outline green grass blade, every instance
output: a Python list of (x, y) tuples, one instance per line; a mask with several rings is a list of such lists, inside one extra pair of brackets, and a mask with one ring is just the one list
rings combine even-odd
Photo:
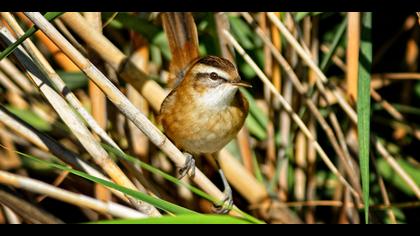
[(367, 12), (362, 15), (361, 45), (359, 60), (358, 96), (357, 101), (358, 125), (359, 158), (361, 174), (364, 204), (365, 221), (366, 225), (368, 223), (369, 207), (369, 166), (370, 122), (370, 74), (372, 58), (371, 29), (371, 12)]
[(188, 215), (182, 215), (178, 216), (171, 216), (155, 217), (139, 219), (124, 219), (103, 221), (93, 222), (93, 224), (249, 224), (249, 222), (233, 217), (229, 216), (217, 215), (200, 215), (196, 216)]
[[(174, 214), (193, 214), (195, 215), (200, 213), (179, 206), (161, 199), (156, 198), (140, 192), (130, 189), (124, 187), (111, 182), (90, 175), (73, 169), (63, 165), (49, 162), (40, 159), (31, 155), (24, 153), (16, 151), (20, 155), (33, 161), (39, 162), (47, 165), (61, 170), (68, 171), (73, 174), (91, 181), (117, 190), (127, 195), (137, 199), (148, 203), (153, 205), (158, 208)], [(4, 146), (0, 144), (4, 148)]]
[[(139, 166), (144, 169), (152, 173), (159, 175), (165, 179), (175, 184), (184, 186), (197, 195), (203, 198), (216, 204), (221, 204), (221, 202), (199, 189), (180, 180), (148, 164), (143, 162), (132, 156), (126, 154), (116, 149), (111, 146), (106, 144), (101, 145), (109, 152), (134, 164)], [(242, 215), (242, 217), (250, 222), (259, 224), (264, 223), (248, 214), (235, 207), (231, 210), (237, 212)]]
[[(37, 27), (33, 26), (25, 32), (25, 34), (16, 41), (10, 45), (4, 50), (0, 53), (0, 60), (8, 56), (25, 40), (34, 34), (38, 29)], [(60, 16), (64, 12), (48, 12), (43, 16), (49, 21), (51, 21)]]
[(324, 72), (326, 71), (331, 63), (331, 59), (334, 54), (335, 53), (337, 48), (343, 37), (347, 27), (347, 18), (346, 16), (338, 28), (332, 43), (331, 44), (330, 49), (326, 55), (324, 56), (322, 61), (320, 65), (320, 69)]

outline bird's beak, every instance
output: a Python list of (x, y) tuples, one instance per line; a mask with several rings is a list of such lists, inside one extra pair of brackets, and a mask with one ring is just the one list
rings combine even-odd
[(235, 86), (243, 87), (252, 88), (252, 85), (247, 82), (239, 80), (240, 81), (232, 81), (231, 84)]

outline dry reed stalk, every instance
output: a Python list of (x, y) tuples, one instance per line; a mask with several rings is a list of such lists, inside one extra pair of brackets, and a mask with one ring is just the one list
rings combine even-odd
[[(306, 159), (307, 165), (307, 181), (305, 198), (309, 201), (316, 199), (316, 164), (315, 166), (316, 158), (316, 151), (312, 143), (308, 142), (307, 145), (307, 161)], [(311, 224), (315, 223), (315, 212), (314, 214), (315, 209), (312, 207), (308, 207), (305, 213), (305, 222)], [(308, 128), (313, 136), (317, 139), (316, 121), (313, 115), (310, 115)], [(314, 96), (314, 100), (316, 100), (317, 96)]]
[(13, 79), (18, 86), (26, 93), (32, 93), (35, 91), (34, 90), (31, 84), (26, 78), (26, 77), (9, 59), (5, 58), (4, 59), (0, 61), (0, 69), (12, 79)]
[[(106, 107), (106, 97), (98, 87), (91, 81), (88, 82), (89, 95), (91, 102), (91, 112), (93, 117), (94, 117), (98, 124), (102, 129), (106, 129), (107, 120)], [(102, 33), (102, 27), (101, 12), (85, 12), (84, 15), (86, 19), (91, 25), (98, 33)], [(93, 51), (89, 52), (88, 50), (89, 57), (91, 61), (97, 61), (97, 55)]]
[(382, 144), (377, 140), (375, 142), (375, 146), (378, 151), (385, 160), (391, 167), (403, 180), (412, 190), (415, 194), (418, 199), (420, 199), (420, 189), (418, 185), (416, 183), (402, 168), (397, 162), (388, 152)]
[(325, 119), (321, 114), (317, 107), (312, 101), (306, 94), (306, 90), (304, 85), (300, 81), (298, 77), (295, 73), (292, 68), (283, 56), (276, 50), (275, 46), (271, 43), (269, 39), (259, 27), (255, 24), (253, 24), (252, 16), (248, 13), (242, 13), (243, 16), (250, 25), (255, 25), (255, 30), (259, 36), (263, 41), (270, 49), (272, 53), (275, 58), (280, 64), (284, 69), (289, 76), (291, 82), (292, 82), (299, 94), (303, 96), (306, 104), (321, 126), (327, 135), (327, 137), (332, 145), (334, 150), (343, 162), (345, 166), (345, 171), (349, 174), (352, 185), (356, 188), (360, 195), (360, 185), (356, 174), (354, 168), (350, 166), (351, 160), (350, 156), (343, 151), (336, 138), (333, 131), (330, 126)]
[[(13, 141), (12, 137), (8, 136), (4, 133), (0, 133), (0, 140), (2, 144), (6, 147), (6, 151), (5, 155), (1, 158), (0, 159), (0, 169), (5, 170), (13, 169), (17, 168), (21, 165), (21, 161), (15, 151), (16, 151), (15, 143)], [(1, 122), (0, 124), (0, 130), (4, 129), (5, 128), (3, 124)]]
[[(289, 138), (290, 140), (291, 127), (292, 123), (289, 113), (283, 109), (280, 113), (280, 125), (279, 123), (281, 137), (280, 146), (277, 155), (277, 165), (276, 167), (279, 172), (278, 181), (279, 192), (278, 193), (280, 201), (287, 201), (288, 191), (289, 193), (288, 182), (288, 175), (289, 159), (286, 155), (287, 153), (287, 149), (290, 144)], [(290, 80), (286, 80), (283, 87), (283, 93), (286, 103), (291, 104), (293, 95), (293, 86)], [(295, 54), (292, 52), (292, 56)], [(276, 98), (273, 96), (273, 100)], [(280, 94), (280, 90), (278, 93)]]
[(267, 77), (249, 56), (239, 44), (228, 31), (224, 31), (225, 35), (234, 46), (237, 51), (252, 68), (256, 72), (258, 77), (262, 80), (262, 82), (268, 86), (270, 90), (276, 97), (280, 102), (286, 112), (290, 115), (293, 120), (298, 126), (314, 146), (321, 158), (332, 172), (332, 173), (338, 177), (339, 181), (349, 188), (352, 193), (358, 199), (360, 196), (354, 189), (345, 179), (338, 171), (334, 164), (330, 160), (322, 148), (319, 144), (314, 138), (306, 126), (297, 114), (293, 110), (290, 105), (276, 89)]
[[(379, 174), (378, 176), (378, 180), (381, 192), (382, 197), (384, 200), (384, 205), (390, 207), (391, 205), (391, 204), (383, 179)], [(390, 208), (386, 210), (388, 216), (392, 224), (397, 224), (396, 216), (391, 208)]]
[[(149, 143), (148, 139), (132, 122), (128, 122), (128, 125), (130, 133), (130, 147), (136, 155), (142, 160), (146, 162), (150, 162), (148, 155), (149, 147)], [(147, 73), (149, 68), (148, 60), (149, 56), (149, 51), (148, 46), (149, 46), (144, 38), (136, 33), (132, 32), (132, 39), (135, 50), (131, 57), (133, 62), (137, 64), (137, 67), (141, 69)], [(149, 113), (149, 106), (145, 98), (132, 86), (128, 84), (127, 87), (127, 96), (130, 101), (142, 112), (147, 116)]]
[[(159, 148), (178, 166), (184, 166), (186, 158), (183, 154), (171, 141), (144, 116), (114, 85), (92, 64), (79, 52), (65, 40), (63, 36), (39, 13), (32, 13), (28, 12), (24, 14), (29, 18), (70, 58), (84, 71), (88, 78), (92, 79), (95, 83), (107, 96), (121, 112), (149, 137), (150, 140)], [(219, 200), (224, 200), (224, 195), (197, 167), (194, 176), (192, 179), (196, 184), (206, 192)], [(123, 55), (119, 59), (114, 61), (111, 65), (119, 65), (125, 57), (119, 50), (115, 53)], [(115, 47), (107, 41), (107, 52), (113, 51)], [(159, 90), (163, 92), (160, 87), (155, 83), (156, 86), (151, 91)], [(131, 63), (125, 64), (133, 68), (138, 68)], [(154, 101), (162, 102), (163, 96)], [(139, 79), (145, 77), (139, 76), (136, 80), (138, 85)], [(137, 69), (135, 70), (139, 73), (144, 73)], [(92, 32), (89, 34), (99, 36)], [(157, 95), (162, 94), (158, 91)], [(88, 27), (87, 24), (82, 27)], [(85, 22), (82, 17), (81, 21)], [(67, 13), (62, 16), (69, 15)], [(93, 46), (96, 44), (89, 44)]]
[[(91, 112), (93, 117), (97, 122), (100, 127), (105, 130), (107, 123), (106, 97), (102, 92), (92, 81), (88, 81), (88, 91), (90, 100), (91, 108)], [(87, 21), (97, 32), (102, 33), (102, 27), (101, 12), (85, 12), (84, 15)], [(96, 184), (94, 189), (96, 198), (105, 202), (110, 201), (111, 196), (110, 192), (107, 188), (100, 184)], [(104, 67), (103, 63), (93, 50), (88, 50), (88, 56), (91, 61), (98, 66)]]
[(218, 158), (220, 165), (228, 180), (232, 185), (246, 200), (252, 204), (256, 204), (261, 202), (264, 199), (268, 197), (268, 193), (264, 185), (257, 181), (255, 177), (251, 173), (247, 171), (241, 163), (236, 159), (224, 148), (220, 152)]
[[(382, 197), (384, 201), (384, 205), (388, 206), (389, 208), (391, 205), (391, 203), (389, 198), (388, 193), (386, 189), (385, 184), (382, 177), (378, 172), (376, 157), (373, 155), (371, 155), (372, 162), (375, 167), (376, 173), (378, 177), (378, 181)], [(396, 218), (394, 213), (392, 209), (390, 208), (386, 210), (386, 212), (392, 224), (397, 224)]]
[[(234, 51), (232, 47), (226, 40), (223, 36), (223, 30), (229, 30), (230, 26), (229, 21), (226, 15), (221, 12), (214, 14), (214, 17), (216, 25), (219, 44), (219, 47), (221, 52), (221, 56), (233, 62), (235, 61), (234, 56)], [(237, 135), (237, 140), (239, 148), (245, 169), (249, 171), (249, 173), (254, 173), (254, 169), (252, 153), (251, 146), (249, 141), (250, 137), (249, 132), (246, 126), (243, 126)]]
[(234, 61), (234, 51), (230, 44), (227, 42), (223, 36), (223, 30), (225, 29), (230, 30), (230, 26), (229, 21), (227, 15), (222, 12), (219, 12), (214, 14), (215, 23), (216, 25), (217, 33), (219, 44), (219, 49), (220, 47), (222, 57), (226, 58), (232, 61)]
[[(52, 184), (53, 186), (58, 187), (66, 178), (70, 173), (69, 171), (60, 171), (59, 175), (56, 177)], [(37, 197), (36, 200), (38, 203), (44, 200), (47, 196), (45, 195), (41, 195)]]
[[(379, 93), (377, 93), (372, 87), (371, 89), (371, 95), (374, 100), (378, 103), (395, 119), (401, 122), (406, 121), (406, 118), (393, 106), (387, 101), (382, 98)], [(413, 125), (409, 124), (408, 126), (410, 127), (412, 132), (413, 136), (419, 140), (420, 140), (420, 130), (416, 127)]]
[[(75, 72), (79, 71), (79, 69), (67, 56), (63, 54), (60, 50), (45, 34), (40, 31), (36, 31), (35, 35), (42, 43), (52, 55), (55, 61), (64, 70), (70, 72)], [(29, 19), (25, 17), (23, 13), (19, 12), (20, 13), (16, 13), (23, 22), (25, 24), (29, 27), (33, 25), (32, 23)]]
[(2, 208), (3, 208), (1, 204), (0, 205), (0, 224), (6, 224), (6, 220), (4, 216)]
[(13, 93), (17, 95), (21, 96), (23, 95), (23, 91), (15, 84), (10, 80), (8, 76), (1, 71), (0, 72), (0, 84), (7, 89), (8, 92)]
[(371, 89), (371, 94), (372, 98), (382, 106), (393, 118), (399, 121), (403, 121), (404, 119), (403, 115), (394, 107), (388, 102), (382, 98), (383, 97), (372, 88)]
[(0, 85), (4, 86), (7, 90), (5, 93), (5, 99), (12, 105), (20, 109), (26, 109), (30, 106), (28, 104), (22, 96), (23, 92), (12, 82), (10, 80), (7, 76), (0, 71)]
[(358, 70), (359, 64), (359, 60), (360, 38), (360, 20), (361, 16), (360, 12), (347, 12), (348, 18), (347, 41), (348, 41), (347, 46), (347, 52), (346, 56), (347, 64), (347, 73), (346, 77), (347, 85), (347, 93), (353, 103), (357, 101)]
[(420, 73), (412, 72), (399, 72), (397, 73), (386, 73), (376, 74), (372, 74), (372, 79), (391, 80), (420, 80)]
[(55, 187), (40, 181), (25, 177), (9, 173), (4, 171), (0, 171), (0, 183), (10, 186), (27, 190), (35, 193), (44, 194), (52, 198), (75, 205), (80, 207), (92, 209), (98, 212), (106, 214), (110, 214), (116, 217), (125, 218), (143, 218), (148, 216), (125, 206), (120, 205), (113, 202), (106, 202), (100, 201), (82, 194), (78, 194)]
[[(87, 111), (77, 98), (67, 87), (63, 81), (48, 62), (42, 54), (32, 42), (29, 38), (23, 44), (26, 50), (37, 63), (42, 67), (49, 79), (55, 85), (62, 95), (69, 103), (83, 118), (92, 129), (97, 134), (106, 142), (117, 149), (120, 149), (116, 144), (107, 134), (103, 129)], [(0, 13), (6, 19), (9, 24), (19, 36), (23, 35), (23, 31), (17, 22), (14, 18), (10, 13)]]
[(250, 141), (249, 143), (250, 135), (248, 129), (244, 126), (239, 132), (237, 136), (238, 145), (240, 150), (241, 156), (243, 160), (243, 164), (246, 170), (250, 173), (254, 175), (254, 166)]
[[(276, 159), (275, 134), (273, 121), (274, 115), (274, 111), (275, 107), (273, 103), (273, 99), (271, 94), (268, 88), (264, 85), (263, 89), (264, 99), (267, 109), (268, 122), (266, 127), (265, 127), (267, 135), (266, 142), (265, 174), (268, 179), (272, 179), (276, 173)], [(272, 57), (268, 47), (264, 46), (263, 50), (264, 54), (264, 72), (270, 77), (272, 77), (272, 73), (273, 63)], [(258, 21), (261, 26), (261, 29), (269, 35), (271, 25), (267, 24), (267, 20), (265, 14), (258, 14)], [(286, 146), (285, 144), (281, 146)]]
[[(416, 195), (418, 199), (420, 195), (419, 188), (411, 178), (401, 167), (395, 160), (386, 150), (384, 146), (377, 140), (375, 140), (375, 147), (378, 151), (384, 158), (395, 172), (404, 180), (413, 191)], [(382, 100), (381, 96), (377, 93), (371, 88), (371, 92), (372, 96), (376, 101), (380, 102), (388, 113), (396, 119), (402, 121), (404, 118), (401, 113), (400, 113), (386, 101)], [(408, 63), (414, 64), (413, 62), (417, 60), (418, 54), (418, 46), (414, 44), (409, 41), (407, 47), (411, 47), (411, 50), (407, 50), (406, 59)], [(411, 77), (416, 78), (416, 73), (385, 73), (391, 76), (395, 79), (400, 79), (406, 77)], [(414, 127), (412, 128), (417, 132), (413, 132), (415, 137), (420, 140), (420, 135), (416, 128)], [(407, 22), (409, 22), (409, 19), (407, 19), (404, 29), (411, 28)], [(415, 69), (414, 65), (411, 69)]]
[[(281, 89), (282, 79), (281, 75), (280, 66), (276, 63), (273, 64), (272, 73), (272, 77), (273, 83), (276, 88), (278, 91), (282, 91)], [(272, 24), (271, 25), (271, 36), (274, 47), (281, 53), (282, 49), (281, 44), (281, 38), (280, 33), (276, 27)], [(281, 15), (279, 14), (281, 13), (277, 12), (274, 14), (278, 17)]]
[(306, 138), (302, 132), (298, 132), (296, 136), (295, 162), (296, 166), (295, 171), (295, 184), (294, 193), (296, 200), (301, 201), (303, 201), (305, 198), (306, 180), (306, 176), (304, 171), (306, 168), (307, 142), (306, 144), (307, 139)]
[(76, 12), (67, 12), (61, 16), (61, 19), (75, 32), (108, 63), (117, 71), (119, 71), (119, 75), (128, 83), (134, 87), (138, 92), (144, 96), (155, 111), (159, 111), (161, 103), (162, 103), (166, 95), (163, 89), (153, 80), (148, 79), (147, 75), (131, 61), (131, 59), (124, 55), (120, 50), (101, 34), (95, 32), (80, 14)]
[[(347, 69), (345, 64), (341, 58), (336, 54), (338, 54), (336, 51), (335, 53), (331, 58), (332, 62), (339, 68), (344, 72), (347, 72)], [(321, 44), (320, 49), (324, 54), (327, 54), (330, 50), (331, 49), (327, 46), (323, 44)]]
[[(317, 65), (319, 64), (319, 52), (318, 54), (319, 48), (319, 43), (320, 45), (318, 32), (319, 24), (319, 17), (315, 16), (312, 19), (311, 24), (311, 28), (310, 35), (312, 40), (310, 45), (310, 49), (312, 57)], [(314, 71), (313, 70), (309, 70), (309, 85), (312, 86), (315, 84), (316, 80), (316, 75)]]
[[(261, 183), (257, 181), (253, 175), (248, 172), (240, 162), (236, 159), (224, 148), (219, 153), (218, 160), (228, 180), (237, 191), (252, 205), (264, 205), (265, 200), (269, 200), (269, 196), (265, 186)], [(282, 215), (283, 222), (291, 224), (301, 223), (300, 219), (288, 208), (283, 208), (276, 211), (272, 212), (273, 215)], [(271, 216), (265, 217), (270, 218)]]
[(0, 202), (11, 209), (15, 212), (27, 222), (34, 224), (58, 224), (63, 223), (62, 221), (49, 213), (38, 207), (4, 190), (0, 189)]
[(4, 205), (0, 205), (3, 206), (4, 214), (6, 219), (9, 224), (21, 224), (21, 221), (18, 215), (14, 212), (8, 207)]
[[(88, 164), (78, 157), (77, 155), (63, 147), (53, 139), (46, 135), (38, 131), (33, 128), (26, 125), (23, 122), (16, 119), (12, 116), (0, 105), (0, 122), (1, 122), (12, 131), (27, 140), (41, 149), (50, 153), (51, 153), (59, 158), (64, 162), (69, 164), (77, 169), (82, 170), (91, 175), (105, 180), (110, 181), (110, 180)], [(115, 190), (114, 192), (116, 196), (125, 201), (128, 201), (121, 192)]]
[[(283, 24), (272, 12), (267, 13), (269, 18), (278, 28), (285, 38), (296, 51), (298, 54), (308, 65), (316, 74), (318, 78), (316, 84), (321, 92), (326, 90), (323, 84), (328, 82), (328, 80), (324, 74), (316, 64), (315, 64), (310, 55), (308, 55), (301, 45), (297, 41), (293, 36)], [(336, 97), (337, 101), (342, 108), (347, 114), (350, 118), (352, 122), (357, 124), (357, 116), (354, 110), (347, 102), (340, 91), (335, 87), (334, 87), (332, 91), (333, 95)]]
[[(56, 92), (54, 88), (50, 87), (50, 81), (46, 78), (45, 74), (49, 75), (49, 71), (44, 68), (39, 69), (29, 56), (27, 55), (18, 48), (14, 53), (14, 54), (18, 60), (27, 71), (26, 72), (33, 82), (39, 89), (63, 121), (69, 128), (86, 150), (93, 158), (98, 165), (117, 183), (125, 187), (137, 190), (137, 189), (134, 185), (108, 155), (108, 154), (96, 140), (87, 128), (62, 97)], [(156, 208), (149, 204), (129, 197), (130, 202), (137, 208), (143, 212), (150, 215), (160, 215)], [(4, 37), (8, 36), (3, 27), (2, 31)], [(8, 40), (10, 42), (14, 41), (9, 34)], [(37, 64), (40, 66), (44, 64)], [(57, 81), (61, 81), (59, 78)]]

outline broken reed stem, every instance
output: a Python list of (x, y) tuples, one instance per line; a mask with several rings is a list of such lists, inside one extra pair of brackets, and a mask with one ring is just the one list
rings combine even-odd
[(285, 111), (287, 112), (296, 123), (305, 135), (314, 146), (321, 158), (332, 172), (332, 173), (338, 177), (339, 181), (349, 188), (351, 192), (356, 198), (360, 198), (359, 194), (353, 188), (345, 179), (330, 160), (327, 155), (319, 144), (314, 138), (306, 126), (297, 114), (293, 110), (290, 105), (276, 89), (267, 77), (250, 57), (239, 44), (229, 32), (225, 30), (224, 34), (233, 45), (238, 52), (244, 59), (253, 69), (257, 74), (264, 84), (266, 84), (270, 90), (276, 97), (280, 102)]
[[(62, 51), (86, 74), (89, 79), (93, 80), (98, 87), (103, 91), (111, 102), (130, 120), (141, 130), (148, 136), (152, 143), (153, 143), (159, 148), (178, 166), (182, 166), (185, 164), (186, 158), (180, 150), (157, 128), (149, 121), (147, 117), (136, 108), (104, 75), (89, 61), (68, 42), (40, 13), (34, 13), (28, 12), (24, 14), (33, 21)], [(225, 196), (198, 168), (195, 168), (195, 176), (191, 177), (194, 182), (207, 193), (219, 200), (223, 200)], [(122, 56), (118, 61), (114, 61), (114, 65), (119, 65), (125, 57), (118, 49), (117, 54), (122, 54)], [(108, 41), (108, 45), (111, 44), (105, 51), (111, 51), (116, 48)], [(163, 98), (157, 99), (161, 102)], [(95, 33), (89, 32), (93, 35)], [(94, 44), (89, 45), (94, 46)], [(159, 85), (159, 90), (161, 90)]]
[(106, 202), (100, 201), (82, 194), (78, 194), (65, 190), (58, 188), (40, 181), (25, 177), (9, 173), (4, 171), (0, 171), (0, 183), (17, 188), (25, 189), (25, 190), (40, 194), (43, 194), (55, 199), (57, 199), (77, 206), (91, 209), (104, 214), (110, 214), (116, 217), (125, 218), (144, 218), (148, 216), (125, 206), (120, 205), (113, 202)]
[[(128, 178), (116, 164), (108, 155), (108, 154), (96, 140), (87, 128), (62, 97), (50, 86), (50, 82), (45, 75), (49, 73), (41, 70), (44, 68), (39, 68), (25, 52), (18, 48), (13, 52), (13, 54), (25, 69), (29, 77), (38, 88), (60, 117), (94, 160), (116, 183), (128, 188), (137, 190), (133, 183)], [(156, 208), (151, 205), (133, 198), (132, 197), (128, 197), (131, 203), (137, 208), (143, 212), (150, 215), (160, 215)], [(0, 29), (4, 41), (9, 44), (15, 41), (10, 34), (6, 30), (4, 27)]]
[(338, 142), (336, 138), (332, 129), (325, 119), (319, 111), (317, 107), (309, 97), (307, 97), (306, 90), (304, 86), (300, 81), (298, 77), (284, 57), (282, 56), (267, 36), (257, 24), (249, 13), (241, 13), (242, 15), (249, 24), (255, 27), (255, 30), (258, 35), (269, 48), (274, 57), (280, 64), (288, 75), (288, 77), (293, 84), (300, 95), (303, 96), (305, 102), (307, 106), (311, 111), (326, 134), (335, 151), (343, 163), (345, 170), (350, 177), (351, 182), (353, 186), (357, 189), (360, 195), (360, 187), (359, 183), (355, 169), (351, 167), (351, 157), (344, 152)]
[[(328, 80), (319, 67), (315, 64), (310, 55), (308, 55), (302, 47), (293, 36), (287, 29), (280, 20), (276, 17), (274, 13), (270, 12), (267, 14), (269, 18), (278, 28), (285, 38), (301, 57), (316, 74), (318, 79), (317, 79), (316, 83), (318, 87), (321, 91), (326, 89), (322, 83), (327, 83)], [(346, 100), (340, 92), (339, 92), (335, 86), (332, 91), (342, 109), (348, 114), (353, 123), (357, 124), (357, 117), (356, 113), (352, 107), (348, 104)]]

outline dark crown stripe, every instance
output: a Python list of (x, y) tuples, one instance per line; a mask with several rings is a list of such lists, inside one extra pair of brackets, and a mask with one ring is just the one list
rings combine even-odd
[(231, 62), (225, 59), (217, 57), (212, 56), (208, 56), (199, 60), (198, 63), (214, 67), (220, 69), (229, 69), (234, 70), (235, 68)]

